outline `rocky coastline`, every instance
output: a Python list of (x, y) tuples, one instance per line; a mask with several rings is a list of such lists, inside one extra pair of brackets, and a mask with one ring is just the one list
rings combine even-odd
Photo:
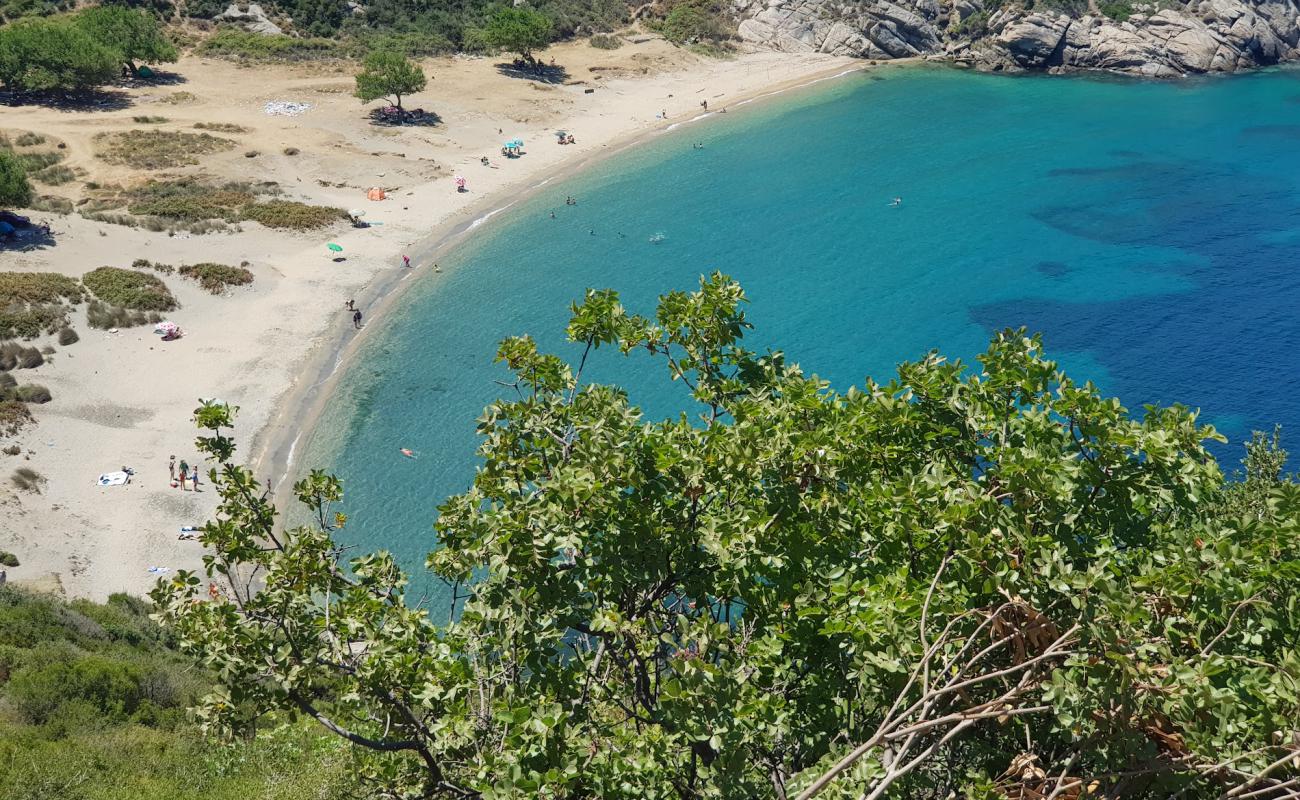
[(756, 46), (787, 52), (821, 52), (877, 60), (925, 57), (989, 71), (1051, 71), (1101, 70), (1152, 77), (1176, 77), (1206, 73), (1235, 72), (1300, 59), (1300, 6), (1292, 0), (1195, 0), (1185, 3), (1167, 1), (1131, 3), (1123, 0), (1032, 0), (1024, 4), (987, 0), (733, 0), (740, 38)]

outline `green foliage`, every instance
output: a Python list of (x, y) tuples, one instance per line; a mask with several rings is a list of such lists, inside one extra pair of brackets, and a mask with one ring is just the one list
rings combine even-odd
[(322, 38), (301, 38), (284, 35), (270, 36), (247, 32), (240, 29), (224, 28), (203, 42), (197, 50), (200, 54), (251, 62), (279, 62), (309, 60), (325, 58), (342, 58), (347, 56), (343, 46), (335, 40)]
[(184, 709), (205, 686), (207, 676), (192, 669), (174, 652), (170, 638), (148, 618), (149, 604), (118, 593), (102, 604), (78, 600), (71, 603), (6, 587), (0, 589), (0, 689), (5, 715), (0, 734), (0, 796), (33, 800), (303, 800), (341, 800), (356, 791), (346, 777), (348, 760), (339, 745), (298, 725), (275, 726), (256, 742), (220, 742), (202, 738), (185, 718)]
[(11, 568), (20, 566), (20, 561), (16, 555), (7, 551), (0, 551), (0, 565)]
[(248, 133), (252, 129), (233, 123), (214, 122), (216, 123), (200, 122), (192, 126), (196, 129), (235, 134)]
[(58, 332), (57, 339), (59, 346), (67, 346), (79, 341), (79, 337), (75, 330), (70, 327), (63, 327)]
[(705, 0), (682, 0), (672, 5), (663, 19), (651, 23), (650, 27), (663, 35), (668, 41), (679, 45), (721, 41), (727, 39), (729, 34), (719, 8)]
[[(0, 272), (0, 338), (33, 338), (45, 333), (53, 333), (67, 324), (68, 303), (77, 304), (83, 299), (83, 289), (76, 279), (56, 273)], [(0, 160), (4, 156), (0, 150)]]
[(596, 34), (590, 37), (589, 44), (594, 48), (605, 50), (615, 50), (622, 46), (622, 40), (617, 36), (605, 34)]
[(33, 190), (25, 168), (19, 159), (11, 150), (0, 148), (0, 205), (21, 208), (26, 208), (33, 198)]
[(25, 19), (0, 28), (0, 83), (10, 90), (19, 92), (84, 91), (101, 86), (115, 79), (119, 63), (115, 52), (95, 41), (78, 25), (63, 16), (47, 19)]
[(156, 130), (132, 130), (121, 132), (95, 134), (94, 140), (98, 149), (97, 156), (108, 163), (153, 170), (185, 166), (197, 164), (200, 156), (224, 151), (234, 148), (234, 141), (204, 133), (198, 134)]
[(175, 62), (178, 57), (177, 49), (165, 36), (156, 17), (145, 11), (114, 3), (88, 7), (76, 14), (76, 23), (94, 41), (117, 54), (120, 61), (136, 76), (139, 72), (137, 62)]
[(230, 287), (251, 284), (254, 279), (253, 273), (245, 268), (213, 263), (201, 263), (192, 265), (184, 265), (180, 267), (179, 274), (199, 282), (202, 287), (213, 294), (220, 294)]
[(0, 23), (11, 22), (28, 16), (37, 17), (48, 17), (58, 13), (71, 10), (76, 3), (72, 0), (0, 0)]
[(299, 230), (307, 230), (325, 227), (342, 220), (345, 216), (342, 210), (330, 207), (310, 205), (294, 201), (276, 200), (256, 203), (243, 207), (242, 218), (254, 221), (271, 228)]
[(164, 181), (151, 181), (126, 192), (129, 213), (144, 216), (156, 216), (171, 220), (194, 221), (220, 219), (232, 222), (240, 219), (240, 209), (254, 201), (258, 193), (270, 188), (236, 183), (214, 185), (200, 179), (182, 178)]
[(22, 402), (32, 404), (42, 404), (52, 400), (52, 396), (47, 387), (37, 384), (25, 384), (17, 387), (14, 391), (14, 398)]
[(349, 13), (345, 0), (282, 0), (280, 4), (291, 16), (297, 29), (306, 35), (326, 37), (336, 33)]
[(86, 273), (82, 280), (87, 289), (103, 302), (126, 309), (146, 311), (170, 311), (177, 308), (177, 303), (164, 282), (154, 275), (140, 271), (104, 266)]
[[(347, 520), (340, 481), (316, 470), (293, 487), (313, 523), (285, 529), (252, 472), (233, 463), (232, 407), (207, 403), (195, 413), (221, 505), (202, 533), (209, 576), (231, 580), (227, 596), (201, 602), (207, 578), (181, 571), (153, 595), (184, 646), (222, 677), (196, 713), (210, 730), (246, 730), (249, 710), (303, 713), (372, 753), (363, 769), (389, 796), (626, 798), (883, 797), (1047, 797), (1057, 775), (1081, 796), (1213, 798), (1275, 788), (1300, 777), (1291, 743), (1300, 704), (1300, 486), (1277, 485), (1264, 520), (1224, 512), (1222, 474), (1202, 442), (1221, 438), (1185, 407), (1147, 408), (1139, 418), (1046, 360), (1039, 339), (1004, 330), (971, 368), (933, 353), (899, 367), (897, 379), (837, 392), (776, 353), (745, 350), (744, 294), (732, 280), (714, 274), (695, 292), (663, 295), (653, 319), (628, 314), (613, 291), (591, 291), (573, 310), (567, 332), (580, 355), (573, 366), (523, 336), (503, 341), (497, 356), (514, 375), (513, 394), (490, 405), (478, 420), (482, 443), (471, 489), (441, 505), (428, 569), (454, 587), (452, 608), (434, 613), (407, 605), (404, 573), (387, 553), (349, 553), (330, 538)], [(693, 411), (667, 420), (648, 420), (622, 388), (583, 382), (584, 366), (612, 350), (661, 364)], [(256, 573), (263, 588), (250, 594), (242, 577)]]
[(355, 95), (365, 103), (382, 98), (391, 98), (390, 104), (402, 109), (402, 96), (408, 96), (424, 89), (426, 85), (426, 77), (420, 67), (396, 51), (377, 51), (366, 55), (361, 70), (355, 77), (356, 86)]
[(1098, 7), (1103, 15), (1116, 21), (1122, 22), (1127, 20), (1134, 12), (1132, 4), (1129, 0), (1103, 0), (1098, 3)]
[(545, 49), (553, 37), (553, 24), (551, 19), (541, 12), (522, 6), (501, 6), (493, 11), (482, 28), (475, 30), (476, 41), (489, 49), (516, 52), (525, 60), (533, 60), (535, 51)]
[(988, 11), (981, 10), (970, 14), (950, 28), (951, 35), (958, 37), (976, 37), (981, 36), (987, 32), (990, 15)]

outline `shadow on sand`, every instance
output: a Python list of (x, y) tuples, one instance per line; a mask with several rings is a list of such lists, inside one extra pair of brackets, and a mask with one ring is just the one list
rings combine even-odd
[(502, 62), (495, 65), (498, 72), (505, 76), (551, 84), (562, 84), (570, 78), (569, 74), (563, 66), (538, 62), (528, 62), (518, 59), (513, 62)]
[(374, 108), (368, 114), (371, 124), (388, 127), (397, 127), (412, 126), (433, 127), (442, 123), (442, 118), (435, 112), (427, 111), (423, 109), (405, 110), (398, 110), (394, 107)]

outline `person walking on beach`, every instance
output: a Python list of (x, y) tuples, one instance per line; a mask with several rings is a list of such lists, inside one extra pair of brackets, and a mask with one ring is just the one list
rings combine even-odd
[(191, 468), (191, 482), (193, 491), (198, 492), (199, 472), (197, 465)]
[(176, 458), (175, 455), (169, 455), (169, 485), (175, 483)]
[(354, 304), (354, 300), (348, 299), (345, 304), (346, 309), (350, 311), (355, 309), (355, 305)]
[(360, 329), (363, 315), (360, 309), (355, 309), (352, 317), (355, 329)]
[(404, 267), (409, 269), (411, 266), (411, 261), (409, 256), (403, 253), (402, 258)]
[(708, 103), (707, 99), (701, 101), (701, 103), (703, 110), (707, 112), (708, 108)]
[(179, 466), (179, 479), (180, 489), (183, 491), (187, 490), (186, 484), (189, 467), (188, 463), (184, 460), (181, 460)]

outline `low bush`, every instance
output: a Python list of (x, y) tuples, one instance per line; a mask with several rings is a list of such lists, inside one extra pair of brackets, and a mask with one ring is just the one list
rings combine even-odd
[[(0, 394), (17, 386), (17, 379), (8, 372), (0, 372)], [(2, 399), (12, 399), (6, 396)]]
[(26, 404), (16, 400), (5, 400), (0, 402), (0, 434), (8, 436), (15, 436), (28, 424), (32, 422), (33, 418)]
[(237, 134), (248, 133), (251, 129), (244, 126), (232, 123), (216, 122), (200, 122), (193, 125), (194, 129), (204, 130), (222, 133)]
[(30, 173), (31, 178), (37, 182), (46, 185), (63, 185), (72, 182), (76, 177), (75, 170), (62, 164), (58, 164)]
[(82, 210), (79, 215), (88, 220), (119, 225), (135, 228), (140, 227), (141, 221), (136, 217), (127, 214), (98, 211), (90, 211)]
[(322, 206), (315, 206), (293, 201), (281, 201), (277, 200), (252, 204), (244, 208), (242, 213), (244, 219), (255, 221), (267, 227), (283, 229), (306, 230), (325, 227), (345, 218), (344, 212), (340, 209)]
[(202, 263), (193, 265), (187, 265), (180, 267), (179, 274), (197, 281), (205, 289), (213, 294), (221, 294), (227, 287), (251, 284), (254, 278), (253, 273), (245, 268), (213, 263)]
[(168, 118), (162, 116), (150, 115), (139, 115), (132, 118), (134, 122), (141, 124), (161, 124), (169, 122)]
[(19, 467), (11, 476), (11, 483), (21, 490), (36, 493), (40, 493), (47, 480), (43, 475), (30, 468), (24, 467)]
[(29, 207), (33, 210), (61, 214), (69, 214), (73, 212), (75, 208), (73, 201), (66, 198), (50, 195), (38, 195), (30, 202)]
[(133, 261), (131, 266), (136, 269), (150, 269), (165, 274), (171, 274), (175, 272), (175, 267), (171, 265), (159, 262), (152, 262), (147, 259), (140, 258)]
[(107, 267), (101, 267), (83, 275), (83, 283), (97, 298), (108, 304), (126, 309), (148, 311), (171, 311), (178, 307), (175, 299), (163, 281), (151, 274), (135, 270)]
[(52, 395), (46, 386), (35, 384), (26, 384), (17, 387), (15, 390), (15, 399), (19, 400), (26, 403), (39, 404), (43, 404), (52, 401)]
[(589, 43), (592, 47), (604, 50), (615, 50), (622, 46), (622, 40), (618, 36), (607, 34), (595, 34), (590, 37)]
[(0, 308), (0, 338), (17, 338), (30, 339), (41, 335), (53, 333), (68, 323), (68, 308), (62, 305), (52, 304), (10, 304)]
[(19, 455), (23, 449), (18, 444), (12, 444), (5, 447), (0, 451), (7, 455)]
[(0, 565), (12, 568), (20, 566), (20, 562), (15, 554), (7, 551), (0, 551)]
[(6, 272), (0, 272), (0, 305), (14, 302), (35, 303), (53, 303), (66, 300), (75, 303), (80, 303), (84, 296), (83, 288), (76, 278), (56, 273), (38, 272)]
[(64, 327), (57, 333), (57, 341), (60, 346), (67, 346), (79, 341), (79, 336), (73, 328), (69, 327)]
[(122, 132), (97, 134), (94, 139), (98, 149), (97, 156), (108, 163), (130, 166), (141, 169), (163, 169), (197, 164), (200, 156), (225, 151), (235, 147), (233, 141), (203, 133), (198, 134), (155, 130), (133, 130)]
[(88, 325), (93, 328), (103, 330), (133, 327), (154, 323), (162, 321), (162, 316), (157, 312), (148, 312), (123, 308), (95, 300), (88, 305), (87, 312)]
[(251, 62), (278, 62), (326, 59), (341, 59), (347, 57), (346, 46), (334, 40), (323, 38), (302, 38), (283, 35), (264, 35), (226, 27), (199, 45), (198, 54)]
[(45, 135), (33, 132), (24, 132), (14, 139), (13, 143), (20, 147), (29, 147), (44, 144), (47, 140)]
[(64, 159), (64, 155), (56, 151), (32, 152), (18, 153), (17, 157), (29, 174), (57, 164)]
[(176, 91), (160, 99), (160, 102), (172, 105), (182, 105), (195, 102), (198, 98), (193, 93), (186, 91)]
[(25, 168), (14, 152), (0, 146), (0, 204), (23, 208), (31, 202), (33, 195), (32, 187)]
[(288, 147), (283, 150), (284, 155), (289, 156), (297, 156), (300, 152), (299, 148), (294, 147)]

